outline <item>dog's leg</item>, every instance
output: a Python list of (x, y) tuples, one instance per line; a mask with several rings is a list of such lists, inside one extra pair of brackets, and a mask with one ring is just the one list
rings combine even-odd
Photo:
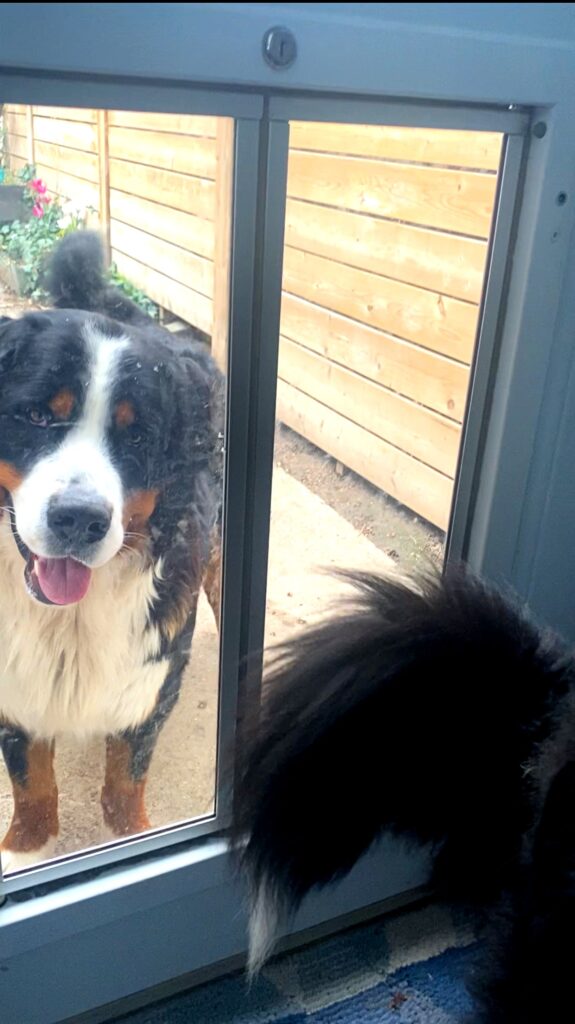
[(101, 800), (105, 823), (116, 836), (125, 836), (148, 830), (151, 826), (145, 806), (145, 790), (149, 767), (160, 732), (178, 698), (182, 674), (188, 657), (180, 657), (168, 675), (161, 689), (156, 706), (149, 718), (136, 728), (115, 736), (108, 736), (106, 742), (106, 760), (105, 779), (101, 794)]
[(10, 725), (0, 725), (0, 743), (12, 785), (14, 804), (13, 814), (10, 826), (0, 846), (2, 872), (13, 871), (49, 858), (53, 852), (58, 832), (58, 793), (54, 771), (54, 741), (34, 740), (23, 731)]
[(116, 836), (131, 835), (151, 828), (145, 806), (145, 787), (147, 779), (147, 764), (144, 772), (137, 770), (134, 742), (123, 736), (108, 736), (106, 742), (106, 758), (105, 779), (101, 797), (105, 823)]

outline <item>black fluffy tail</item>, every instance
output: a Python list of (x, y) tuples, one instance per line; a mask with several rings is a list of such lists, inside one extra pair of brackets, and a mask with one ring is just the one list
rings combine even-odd
[(74, 308), (86, 310), (98, 310), (102, 293), (106, 285), (103, 248), (100, 236), (92, 231), (78, 231), (65, 236), (55, 248), (51, 256), (48, 270), (47, 283), (54, 305), (61, 308)]
[(436, 844), (436, 882), (465, 897), (497, 892), (519, 857), (520, 837), (528, 819), (531, 797), (525, 782), (525, 767), (552, 726), (549, 709), (569, 685), (560, 648), (543, 637), (517, 607), (477, 580), (458, 572), (447, 577), (420, 581), (416, 590), (392, 580), (370, 575), (349, 576), (358, 591), (355, 605), (280, 649), (278, 661), (267, 681), (262, 714), (245, 749), (237, 783), (235, 825), (242, 865), (249, 876), (252, 897), (251, 968), (256, 969), (269, 951), (279, 916), (296, 907), (310, 889), (340, 878), (385, 830), (418, 842)]
[(85, 230), (79, 230), (65, 236), (56, 246), (51, 254), (46, 273), (46, 285), (55, 307), (78, 309), (103, 314), (123, 323), (147, 325), (154, 321), (119, 290), (111, 285), (107, 279), (102, 239), (97, 233)]

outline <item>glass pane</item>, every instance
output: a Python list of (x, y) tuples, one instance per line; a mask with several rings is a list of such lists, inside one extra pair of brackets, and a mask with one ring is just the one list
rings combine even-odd
[(230, 236), (233, 123), (225, 118), (9, 105), (1, 106), (3, 150), (0, 189), (0, 316), (0, 358), (0, 545), (4, 577), (0, 607), (0, 741), (4, 758), (0, 773), (1, 862), (4, 873), (104, 842), (214, 814), (217, 745), (221, 518), (223, 469), (224, 389)]
[(268, 603), (267, 640), (272, 644), (315, 617), (343, 584), (317, 572), (317, 566), (409, 572), (430, 563), (442, 563), (482, 295), (503, 141), (501, 134), (378, 126), (291, 122), (290, 138)]

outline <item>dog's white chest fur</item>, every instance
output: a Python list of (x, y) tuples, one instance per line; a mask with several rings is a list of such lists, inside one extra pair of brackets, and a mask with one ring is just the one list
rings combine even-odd
[(143, 567), (137, 555), (120, 556), (94, 572), (88, 593), (79, 604), (62, 607), (44, 606), (33, 600), (26, 592), (23, 573), (24, 563), (16, 549), (7, 518), (0, 520), (0, 557), (5, 572), (0, 591), (0, 716), (37, 736), (47, 738), (68, 732), (80, 737), (113, 733), (138, 725), (151, 713), (168, 670), (168, 660), (147, 663), (147, 658), (158, 651), (159, 637), (155, 629), (145, 631), (149, 603), (154, 594), (153, 569)]

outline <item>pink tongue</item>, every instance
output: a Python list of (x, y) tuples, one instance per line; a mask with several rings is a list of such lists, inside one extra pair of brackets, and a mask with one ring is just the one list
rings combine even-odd
[(91, 572), (89, 568), (69, 557), (64, 558), (38, 558), (35, 563), (34, 568), (40, 587), (45, 597), (54, 604), (63, 605), (74, 603), (80, 601), (86, 593), (90, 584)]

